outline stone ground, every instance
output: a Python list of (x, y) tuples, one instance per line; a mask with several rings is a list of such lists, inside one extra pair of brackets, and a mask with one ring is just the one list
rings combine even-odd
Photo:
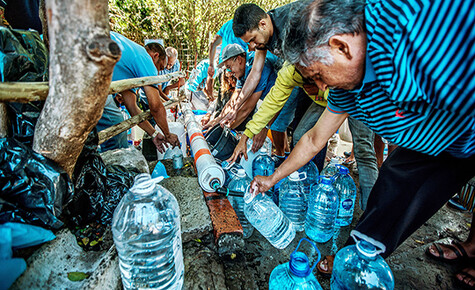
[[(217, 247), (214, 242), (209, 215), (195, 177), (190, 172), (186, 172), (185, 176), (173, 177), (162, 184), (176, 195), (180, 205), (182, 215), (183, 245), (185, 269), (185, 289), (267, 289), (270, 274), (277, 265), (287, 262), (291, 253), (297, 245), (300, 238), (305, 237), (305, 232), (297, 233), (296, 238), (286, 249), (278, 250), (272, 247), (257, 231), (245, 241), (242, 249), (219, 256)], [(27, 258), (28, 270), (13, 284), (12, 289), (64, 288), (71, 289), (121, 289), (121, 285), (118, 267), (118, 259), (114, 246), (104, 251), (92, 251), (86, 252), (78, 246), (73, 235), (65, 228), (57, 233), (56, 239), (30, 252)], [(455, 272), (461, 269), (463, 265), (450, 265), (429, 259), (424, 253), (429, 244), (436, 241), (445, 242), (452, 240), (462, 240), (468, 235), (472, 215), (444, 207), (408, 239), (387, 260), (395, 276), (396, 289), (458, 289), (452, 279)], [(355, 224), (362, 212), (357, 207), (354, 221), (351, 225), (341, 230), (337, 243), (340, 248), (349, 235), (349, 231)], [(88, 273), (90, 278), (77, 282), (67, 280), (67, 273), (76, 271)], [(314, 263), (317, 255), (314, 250), (304, 242), (301, 247)], [(323, 255), (329, 255), (332, 241), (324, 244), (316, 244)], [(324, 289), (329, 289), (329, 279), (321, 276), (314, 269), (314, 273)], [(346, 144), (340, 144), (338, 154), (351, 148)], [(110, 243), (111, 236), (109, 231), (106, 236)]]

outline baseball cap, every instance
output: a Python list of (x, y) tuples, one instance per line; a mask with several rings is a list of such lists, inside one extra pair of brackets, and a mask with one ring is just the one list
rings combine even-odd
[(225, 61), (226, 61), (231, 58), (239, 55), (243, 53), (245, 53), (245, 51), (239, 44), (233, 43), (234, 44), (229, 44), (223, 49), (222, 56), (222, 60), (218, 65), (219, 68), (223, 66)]

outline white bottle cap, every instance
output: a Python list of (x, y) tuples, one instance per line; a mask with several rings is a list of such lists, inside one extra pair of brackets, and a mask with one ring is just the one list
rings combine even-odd
[(246, 176), (246, 174), (245, 169), (238, 169), (237, 174), (237, 176), (242, 177)]
[(289, 179), (293, 181), (297, 181), (300, 180), (299, 173), (298, 171), (295, 171), (289, 175)]

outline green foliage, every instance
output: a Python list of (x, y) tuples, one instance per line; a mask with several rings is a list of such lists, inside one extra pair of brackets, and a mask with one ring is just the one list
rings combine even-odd
[[(240, 0), (122, 0), (109, 0), (109, 9), (111, 29), (122, 34), (138, 43), (143, 44), (145, 39), (164, 39), (166, 46), (172, 46), (177, 49), (184, 68), (190, 65), (190, 69), (194, 66), (196, 61), (206, 57), (209, 44), (214, 35), (225, 22), (232, 19), (235, 10), (239, 5), (249, 2)], [(291, 2), (291, 0), (258, 0), (250, 2), (256, 3), (266, 11)]]

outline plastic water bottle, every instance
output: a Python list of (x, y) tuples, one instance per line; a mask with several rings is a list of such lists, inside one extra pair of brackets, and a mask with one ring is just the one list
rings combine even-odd
[(244, 197), (245, 204), (244, 213), (249, 221), (273, 246), (279, 249), (282, 249), (288, 246), (295, 237), (295, 230), (292, 223), (290, 221), (268, 196), (264, 194), (255, 195), (247, 191)]
[(356, 186), (353, 180), (349, 174), (349, 171), (347, 167), (338, 164), (339, 169), (339, 173), (337, 174), (333, 185), (338, 194), (339, 200), (339, 206), (338, 213), (336, 221), (337, 225), (341, 227), (350, 225), (352, 221), (353, 217), (354, 208), (356, 197)]
[(338, 210), (338, 195), (332, 185), (332, 178), (321, 176), (321, 181), (319, 185), (313, 187), (310, 194), (305, 225), (305, 231), (308, 237), (319, 243), (324, 243), (331, 239), (333, 235), (336, 218)]
[(310, 193), (310, 187), (318, 183), (319, 175), (318, 169), (316, 165), (311, 161), (310, 161), (299, 169), (298, 172), (300, 173), (305, 172), (306, 174), (306, 178), (301, 181), (304, 185), (304, 189), (307, 196), (308, 197)]
[(299, 232), (304, 230), (308, 201), (307, 196), (305, 192), (304, 185), (302, 181), (306, 179), (306, 173), (304, 172), (299, 174), (296, 170), (283, 182), (280, 188), (279, 207), (282, 211), (289, 219), (294, 225), (295, 229)]
[(112, 223), (113, 238), (119, 255), (119, 266), (121, 273), (124, 289), (150, 288), (163, 289), (181, 289), (184, 281), (184, 269), (182, 249), (181, 230), (179, 206), (175, 197), (168, 190), (155, 183), (164, 178), (151, 179), (150, 174), (139, 174), (136, 178), (133, 186), (124, 196), (115, 210)]
[(239, 169), (243, 169), (241, 165), (239, 163), (224, 161), (221, 164), (222, 167), (225, 173), (225, 181), (223, 185), (224, 187), (228, 187), (229, 183), (234, 179)]
[[(121, 105), (120, 108), (121, 113), (125, 121), (126, 120), (131, 118), (131, 117), (129, 113), (124, 105)], [(133, 141), (132, 128), (131, 128), (127, 130), (127, 137), (128, 141), (132, 141), (133, 144)], [(130, 145), (130, 142), (129, 143)]]
[[(234, 209), (243, 229), (243, 238), (248, 238), (252, 235), (254, 228), (248, 220), (244, 212), (245, 203), (244, 201), (244, 197), (237, 196), (233, 196), (229, 195), (228, 199)], [(246, 174), (245, 169), (239, 169), (236, 174), (235, 178), (229, 183), (228, 188), (235, 191), (242, 192), (243, 196), (250, 186), (251, 180)]]
[[(252, 171), (253, 177), (258, 176), (256, 175), (264, 176), (268, 176), (273, 175), (275, 167), (274, 169), (275, 164), (273, 159), (268, 155), (268, 153), (267, 149), (263, 146), (260, 150), (258, 155), (254, 160), (252, 164)], [(269, 196), (272, 196), (272, 189), (265, 193)]]
[(334, 265), (331, 281), (331, 289), (394, 289), (394, 277), (391, 270), (383, 258), (379, 254), (385, 252), (385, 246), (378, 242), (356, 231), (352, 231), (351, 234), (356, 241), (356, 245), (351, 245), (342, 249), (336, 254), (333, 265)]
[[(253, 162), (259, 155), (260, 151), (255, 152), (255, 153), (251, 151), (252, 147), (253, 141), (252, 139), (248, 139), (246, 145), (247, 143), (247, 152), (248, 160), (244, 159), (246, 158), (241, 158), (240, 163), (245, 170), (247, 175), (249, 176), (253, 176), (252, 170)], [(264, 143), (263, 147), (268, 149), (269, 148), (267, 140), (270, 138), (266, 138), (266, 142)]]
[[(269, 279), (269, 290), (300, 289), (306, 289), (310, 290), (317, 289), (322, 289), (322, 288), (318, 281), (312, 273), (321, 256), (320, 252), (314, 243), (303, 237), (299, 242), (298, 246), (290, 256), (290, 262), (277, 266), (272, 272)], [(318, 254), (318, 257), (311, 268), (310, 266), (308, 257), (302, 252), (296, 251), (304, 240), (310, 243), (314, 247)]]
[(321, 175), (328, 177), (332, 177), (340, 171), (336, 165), (340, 164), (339, 159), (335, 157), (334, 156), (323, 170), (322, 169)]

